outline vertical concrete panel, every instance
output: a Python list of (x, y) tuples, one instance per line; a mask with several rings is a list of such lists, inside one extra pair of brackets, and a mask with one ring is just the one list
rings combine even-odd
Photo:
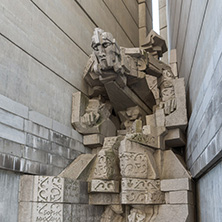
[(1, 62), (0, 67), (0, 79), (3, 80), (5, 75), (7, 77), (0, 88), (0, 93), (10, 98), (15, 101), (19, 102), (27, 106), (31, 109), (36, 111), (63, 123), (71, 128), (70, 122), (71, 110), (71, 99), (72, 93), (77, 90), (68, 83), (60, 78), (52, 72), (40, 64), (21, 50), (11, 43), (5, 39), (0, 36), (0, 42), (1, 46), (0, 57)]
[(175, 15), (173, 25), (172, 33), (172, 37), (171, 48), (173, 49), (177, 47), (177, 38), (179, 26), (180, 18), (181, 11), (181, 7), (183, 0), (177, 0), (176, 2), (175, 9), (175, 13), (174, 11)]
[[(53, 71), (62, 78), (71, 83), (72, 85), (86, 93), (86, 87), (82, 78), (84, 67), (89, 57), (59, 29), (30, 1), (22, 0), (12, 5), (8, 1), (4, 0), (0, 4), (0, 18), (2, 22), (0, 24), (1, 33), (36, 59)], [(26, 63), (23, 67), (27, 69)]]
[(135, 21), (138, 26), (138, 17), (139, 19), (138, 14), (138, 2), (136, 1), (126, 0), (122, 0), (125, 5), (129, 11), (131, 15)]
[(203, 19), (204, 19), (205, 10), (207, 5), (207, 0), (194, 0), (196, 1), (191, 1), (191, 8), (189, 22), (187, 28), (187, 35), (186, 35), (184, 48), (183, 55), (181, 58), (181, 64), (179, 72), (181, 76), (185, 78), (185, 83), (186, 85), (190, 74), (191, 68), (193, 61), (197, 44), (199, 39), (199, 35), (201, 31)]
[(15, 222), (17, 221), (18, 209), (18, 203), (19, 179), (19, 175), (17, 174), (6, 171), (0, 170), (0, 217), (0, 221), (4, 222)]
[(197, 182), (197, 195), (198, 217), (198, 221), (201, 222), (209, 222), (214, 221), (221, 222), (222, 220), (222, 207), (221, 203), (222, 195), (222, 162), (220, 162), (217, 166), (210, 171)]
[[(174, 45), (174, 41), (178, 42), (175, 46), (177, 50), (179, 75), (185, 77), (187, 89), (187, 99), (190, 118), (188, 131), (187, 162), (189, 168), (193, 176), (199, 179), (197, 183), (197, 193), (198, 221), (204, 222), (215, 221), (222, 221), (222, 216), (221, 201), (222, 195), (221, 190), (221, 183), (222, 163), (217, 164), (210, 172), (209, 169), (217, 163), (221, 158), (221, 110), (221, 60), (222, 26), (221, 9), (222, 11), (222, 2), (218, 0), (214, 1), (206, 0), (182, 0), (181, 13), (173, 10), (173, 0), (168, 0), (169, 12), (168, 16), (170, 25), (174, 24), (174, 30), (170, 29), (170, 35), (171, 49)], [(180, 19), (178, 27), (176, 27), (178, 13)], [(178, 35), (176, 38), (175, 30), (178, 29)]]
[[(124, 31), (128, 37), (133, 43), (136, 47), (137, 46), (139, 45), (138, 32), (138, 26), (133, 19), (123, 2), (121, 1), (104, 0), (104, 2), (107, 6)], [(130, 27), (129, 25), (130, 23)]]
[(182, 2), (182, 6), (180, 16), (180, 22), (178, 28), (177, 45), (176, 50), (177, 48), (177, 55), (178, 69), (180, 68), (181, 60), (181, 58), (185, 42), (184, 40), (185, 40), (186, 35), (187, 25), (189, 17), (190, 11), (191, 0), (183, 0)]
[(65, 0), (62, 1), (58, 0), (50, 1), (52, 0), (47, 0), (43, 1), (33, 0), (34, 3), (48, 16), (49, 16), (52, 21), (72, 39), (75, 43), (77, 45), (89, 55), (92, 51), (90, 46), (92, 33), (95, 27), (95, 24), (88, 17), (80, 7), (75, 1)]
[(108, 7), (106, 6), (102, 0), (96, 0), (98, 1), (92, 0), (76, 0), (84, 9), (86, 12), (90, 17), (96, 24), (98, 26), (106, 31), (108, 31), (112, 33), (115, 37), (119, 45), (127, 47), (132, 47), (134, 43), (129, 39), (122, 28), (117, 22), (117, 21), (110, 11)]
[[(211, 57), (213, 57), (213, 53), (215, 49), (218, 45), (216, 47), (216, 44), (220, 35), (222, 24), (222, 18), (221, 13), (222, 5), (222, 1), (218, 0), (214, 1), (209, 1), (207, 7), (203, 25), (197, 48), (196, 54), (194, 60), (192, 68), (190, 75), (189, 84), (189, 91), (192, 108), (195, 105), (199, 90), (202, 82), (206, 73)], [(220, 39), (220, 44), (222, 43), (222, 39)]]

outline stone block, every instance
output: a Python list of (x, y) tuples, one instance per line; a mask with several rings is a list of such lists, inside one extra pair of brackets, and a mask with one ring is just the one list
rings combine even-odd
[[(168, 39), (167, 32), (168, 34), (167, 27), (164, 28), (160, 29), (160, 35), (166, 42), (167, 48), (168, 46)], [(163, 53), (166, 54), (168, 55), (168, 53)]]
[(52, 143), (51, 146), (52, 146), (51, 153), (56, 154), (63, 157), (67, 159), (73, 159), (70, 157), (71, 151), (75, 151), (76, 150), (72, 150), (64, 146), (54, 143)]
[(22, 130), (24, 129), (24, 119), (18, 116), (14, 115), (13, 114), (2, 109), (0, 109), (0, 122), (4, 124), (17, 129)]
[(28, 120), (25, 120), (25, 126), (24, 130), (29, 133), (32, 134), (37, 135), (35, 136), (41, 137), (47, 140), (49, 140), (49, 130), (43, 127)]
[(19, 206), (18, 217), (18, 222), (21, 222), (32, 221), (32, 203), (30, 202), (20, 202), (18, 208)]
[(173, 73), (175, 77), (178, 77), (178, 72), (177, 63), (171, 63), (170, 66)]
[(12, 156), (14, 155), (0, 153), (0, 167), (4, 169), (20, 172), (24, 162), (26, 161), (20, 157)]
[(109, 142), (111, 141), (107, 142), (105, 140), (103, 148), (101, 149), (97, 155), (97, 158), (96, 158), (94, 170), (92, 176), (93, 179), (112, 180), (118, 180), (120, 176), (119, 171), (118, 160), (119, 162), (118, 157), (116, 151), (110, 147), (109, 146)]
[(32, 161), (27, 159), (21, 158), (20, 161), (20, 170), (18, 171), (31, 174), (39, 174), (40, 172), (40, 163), (38, 162)]
[(119, 181), (109, 180), (97, 180), (93, 179), (90, 183), (89, 181), (89, 190), (88, 188), (89, 193), (97, 192), (102, 193), (119, 193), (119, 185), (120, 187)]
[(104, 210), (104, 207), (102, 206), (95, 206), (83, 204), (72, 204), (72, 222), (92, 221), (100, 221), (100, 218)]
[(27, 119), (28, 117), (28, 107), (23, 105), (24, 104), (21, 104), (17, 102), (16, 102), (9, 98), (0, 94), (0, 108), (1, 108), (17, 115)]
[(71, 137), (71, 129), (73, 128), (69, 127), (68, 127), (57, 121), (53, 120), (52, 125), (52, 129), (55, 131), (68, 137)]
[(170, 191), (181, 191), (185, 190), (190, 191), (192, 190), (192, 181), (188, 178), (180, 178), (178, 179), (173, 179), (161, 180), (161, 191), (165, 191), (163, 192)]
[(24, 202), (20, 202), (19, 205), (19, 222), (34, 221), (58, 221), (71, 222), (71, 204), (51, 203), (40, 203)]
[(83, 143), (78, 141), (79, 140), (70, 139), (70, 141), (69, 148), (77, 151), (83, 153), (87, 153), (86, 149), (87, 150), (90, 150), (91, 153), (91, 149), (84, 146)]
[(54, 154), (49, 153), (48, 156), (48, 163), (53, 165), (56, 166), (64, 168), (68, 166), (67, 165), (72, 161), (70, 160), (69, 160), (61, 156)]
[(166, 116), (166, 127), (169, 129), (178, 127), (182, 130), (184, 131), (186, 128), (188, 122), (187, 118), (186, 99), (185, 90), (184, 79), (182, 78), (177, 79), (173, 80), (174, 90), (175, 90), (176, 104), (176, 110), (172, 113), (170, 115)]
[(162, 109), (157, 109), (154, 115), (155, 117), (156, 126), (163, 127), (161, 126), (165, 126), (165, 117), (164, 110)]
[(2, 124), (0, 124), (0, 137), (4, 139), (10, 140), (21, 144), (25, 144), (26, 136), (24, 132), (10, 127)]
[(139, 48), (125, 48), (124, 47), (125, 55), (129, 55), (135, 57), (140, 57), (141, 55), (141, 49)]
[(155, 204), (159, 203), (160, 204), (165, 202), (165, 197), (164, 193), (160, 191), (160, 181), (158, 180), (137, 179), (134, 178), (122, 178), (122, 182), (121, 189), (122, 187), (121, 200), (122, 204)]
[(176, 49), (172, 49), (170, 52), (170, 63), (177, 63), (177, 53)]
[[(128, 138), (130, 141), (138, 143), (144, 145), (149, 146), (155, 148), (160, 148), (160, 143), (159, 145), (157, 134), (145, 134), (147, 132), (145, 129), (144, 133), (145, 132), (143, 135), (142, 133), (137, 133), (133, 134), (130, 136), (128, 136)], [(146, 127), (145, 128), (146, 130)]]
[(139, 6), (139, 28), (145, 27), (146, 25), (146, 3), (144, 2), (145, 3), (140, 3)]
[(161, 29), (167, 26), (167, 22), (166, 11), (166, 6), (162, 7), (159, 11), (160, 17), (159, 16), (160, 28)]
[(24, 149), (23, 156), (26, 160), (27, 159), (34, 161), (43, 163), (47, 163), (48, 159), (48, 153), (44, 151), (37, 149), (31, 148), (26, 146)]
[(162, 174), (160, 178), (163, 179), (174, 179), (183, 178), (187, 178), (191, 179), (191, 175), (190, 174), (186, 169), (183, 164), (171, 150), (166, 150), (168, 151), (164, 151), (163, 161)]
[(96, 156), (95, 154), (83, 154), (79, 156), (68, 166), (68, 167), (59, 174), (60, 177), (69, 178), (74, 180), (77, 179), (87, 180), (87, 179), (89, 175), (89, 169), (91, 168)]
[(102, 193), (90, 193), (89, 196), (89, 204), (96, 205), (116, 205), (120, 204), (120, 198), (119, 194)]
[(181, 147), (186, 145), (186, 138), (183, 132), (178, 128), (174, 129), (169, 130), (164, 138), (166, 145), (166, 146), (171, 147)]
[(27, 134), (26, 137), (26, 145), (30, 147), (36, 148), (37, 149), (41, 149), (46, 151), (50, 151), (51, 149), (51, 143), (47, 140), (34, 136), (30, 134)]
[(52, 141), (59, 144), (64, 146), (69, 147), (70, 141), (70, 137), (68, 137), (59, 133), (52, 131), (50, 131), (50, 137), (51, 141)]
[(99, 134), (90, 134), (92, 135), (87, 135), (83, 136), (83, 144), (88, 147), (93, 148), (98, 147), (103, 145), (104, 137), (103, 135)]
[(87, 203), (87, 199), (80, 196), (87, 194), (87, 189), (83, 190), (82, 191), (81, 186), (86, 187), (86, 182), (69, 179), (65, 178), (50, 176), (22, 176), (20, 182), (20, 187), (19, 202), (31, 202), (54, 203), (63, 203), (61, 202), (68, 203)]
[(20, 202), (19, 205), (19, 222), (36, 221), (55, 221), (68, 222), (95, 221), (99, 221), (103, 211), (103, 207), (98, 206), (94, 206), (83, 204), (77, 204), (55, 203), (42, 203)]
[(81, 134), (79, 134), (76, 130), (72, 129), (71, 132), (71, 138), (78, 141), (82, 143), (83, 142), (83, 138)]
[(155, 118), (154, 114), (150, 114), (152, 115), (147, 115), (146, 118), (146, 125), (156, 126)]
[(52, 129), (52, 119), (38, 112), (30, 110), (29, 113), (29, 118), (32, 122), (37, 123), (37, 124), (45, 127), (49, 129)]
[(143, 45), (144, 42), (146, 38), (147, 34), (147, 28), (145, 27), (141, 27), (143, 28), (139, 28), (139, 44), (140, 46)]
[(80, 154), (81, 156), (81, 152), (75, 150), (69, 149), (68, 150), (68, 159), (72, 160), (72, 161), (78, 157)]
[(154, 150), (146, 146), (131, 141), (127, 139), (125, 139), (121, 141), (121, 143), (119, 149), (120, 169), (122, 177), (129, 178), (151, 179), (157, 179), (159, 175), (159, 172), (158, 172), (156, 163), (153, 155), (154, 151)]
[(172, 191), (170, 192), (169, 192), (167, 200), (168, 202), (168, 204), (188, 204), (193, 205), (193, 193), (189, 191)]
[(0, 138), (0, 153), (10, 154), (14, 156), (21, 157), (22, 157), (24, 145), (19, 144), (9, 140), (7, 140)]
[(146, 205), (151, 204), (163, 204), (165, 201), (164, 195), (160, 192), (157, 193), (153, 192), (151, 193), (147, 191), (122, 191), (121, 196), (121, 203), (124, 204), (141, 204)]

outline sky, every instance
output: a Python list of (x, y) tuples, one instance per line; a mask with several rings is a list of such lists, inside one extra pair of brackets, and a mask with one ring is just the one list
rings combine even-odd
[(152, 0), (152, 5), (153, 21), (153, 30), (159, 34), (160, 33), (159, 30), (159, 0)]

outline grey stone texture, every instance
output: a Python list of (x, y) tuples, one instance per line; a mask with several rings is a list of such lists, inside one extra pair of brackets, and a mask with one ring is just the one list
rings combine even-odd
[(83, 221), (98, 221), (103, 211), (103, 207), (99, 206), (92, 206), (88, 205), (88, 199), (87, 186), (86, 182), (64, 178), (59, 177), (39, 176), (31, 176), (26, 175), (21, 177), (20, 181), (19, 192), (19, 211), (18, 222), (35, 221), (62, 221), (66, 222)]
[(24, 116), (14, 114), (11, 106), (7, 105), (4, 109), (0, 109), (0, 160), (1, 158), (0, 165), (1, 168), (18, 172), (25, 173), (48, 175), (56, 175), (59, 173), (80, 154), (90, 152), (82, 143), (82, 136), (70, 127), (68, 127), (58, 122), (35, 111), (32, 111), (26, 106), (19, 104), (4, 96), (0, 96), (4, 104), (12, 104), (12, 106), (16, 106), (18, 109), (27, 110), (27, 115), (22, 115)]
[[(203, 176), (197, 183), (197, 211), (198, 221), (204, 221), (202, 222), (213, 221), (221, 221), (222, 215), (221, 206), (220, 202), (221, 202), (222, 193), (221, 182), (222, 162), (219, 162), (217, 166), (212, 169), (209, 173)], [(217, 180), (214, 179), (217, 178)]]
[(18, 198), (19, 178), (20, 178), (19, 174), (3, 170), (0, 170), (0, 197), (1, 195), (0, 202), (0, 221), (14, 222), (17, 221), (18, 207)]
[[(1, 84), (0, 91), (0, 168), (21, 173), (49, 175), (57, 175), (74, 159), (81, 153), (88, 153), (92, 151), (83, 145), (83, 137), (71, 127), (70, 121), (71, 111), (71, 94), (78, 91), (87, 94), (86, 86), (82, 78), (83, 69), (91, 51), (90, 46), (91, 36), (94, 28), (99, 26), (113, 33), (120, 44), (126, 47), (138, 46), (139, 42), (138, 13), (138, 2), (124, 0), (119, 3), (107, 0), (89, 1), (72, 1), (68, 0), (51, 2), (52, 1), (42, 2), (36, 0), (30, 1), (22, 0), (12, 5), (7, 1), (3, 0), (0, 4), (1, 33), (0, 38), (0, 80)], [(17, 209), (14, 191), (18, 192), (18, 176), (9, 181), (11, 186), (4, 186), (1, 190), (0, 221), (17, 221)], [(102, 215), (101, 210), (82, 204), (82, 206), (72, 205), (65, 208), (72, 211), (73, 221), (92, 221), (98, 215)], [(14, 197), (6, 200), (8, 192)], [(1, 171), (0, 176), (4, 178), (5, 172)], [(30, 205), (22, 208), (26, 211)], [(5, 181), (1, 178), (0, 185)], [(127, 25), (130, 20), (131, 26)], [(14, 205), (10, 205), (12, 200)]]
[[(176, 48), (177, 52), (178, 75), (184, 77), (185, 81), (188, 103), (189, 125), (187, 131), (186, 161), (189, 169), (193, 177), (197, 178), (197, 192), (199, 197), (197, 201), (199, 218), (198, 221), (222, 221), (222, 216), (216, 204), (220, 195), (218, 188), (220, 185), (218, 178), (220, 166), (219, 162), (221, 158), (221, 133), (222, 129), (221, 114), (221, 88), (222, 76), (221, 67), (222, 63), (221, 56), (222, 51), (220, 46), (222, 41), (222, 31), (221, 27), (222, 21), (220, 14), (222, 7), (222, 2), (218, 0), (213, 2), (205, 0), (203, 1), (182, 1), (180, 4), (180, 12), (179, 17), (176, 11), (171, 10), (175, 1), (168, 0), (169, 9), (169, 26), (173, 27), (173, 32), (170, 38), (171, 45), (171, 49)], [(177, 27), (177, 20), (179, 20), (179, 26)], [(216, 165), (213, 170), (209, 170)]]

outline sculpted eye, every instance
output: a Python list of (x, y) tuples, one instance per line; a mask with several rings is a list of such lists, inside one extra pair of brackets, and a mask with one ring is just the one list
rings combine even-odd
[(92, 46), (93, 50), (98, 51), (98, 44), (93, 44)]
[(103, 47), (106, 48), (112, 44), (108, 42), (104, 42), (106, 43), (103, 43)]
[(93, 49), (96, 51), (98, 51), (98, 47), (97, 46), (93, 46)]

